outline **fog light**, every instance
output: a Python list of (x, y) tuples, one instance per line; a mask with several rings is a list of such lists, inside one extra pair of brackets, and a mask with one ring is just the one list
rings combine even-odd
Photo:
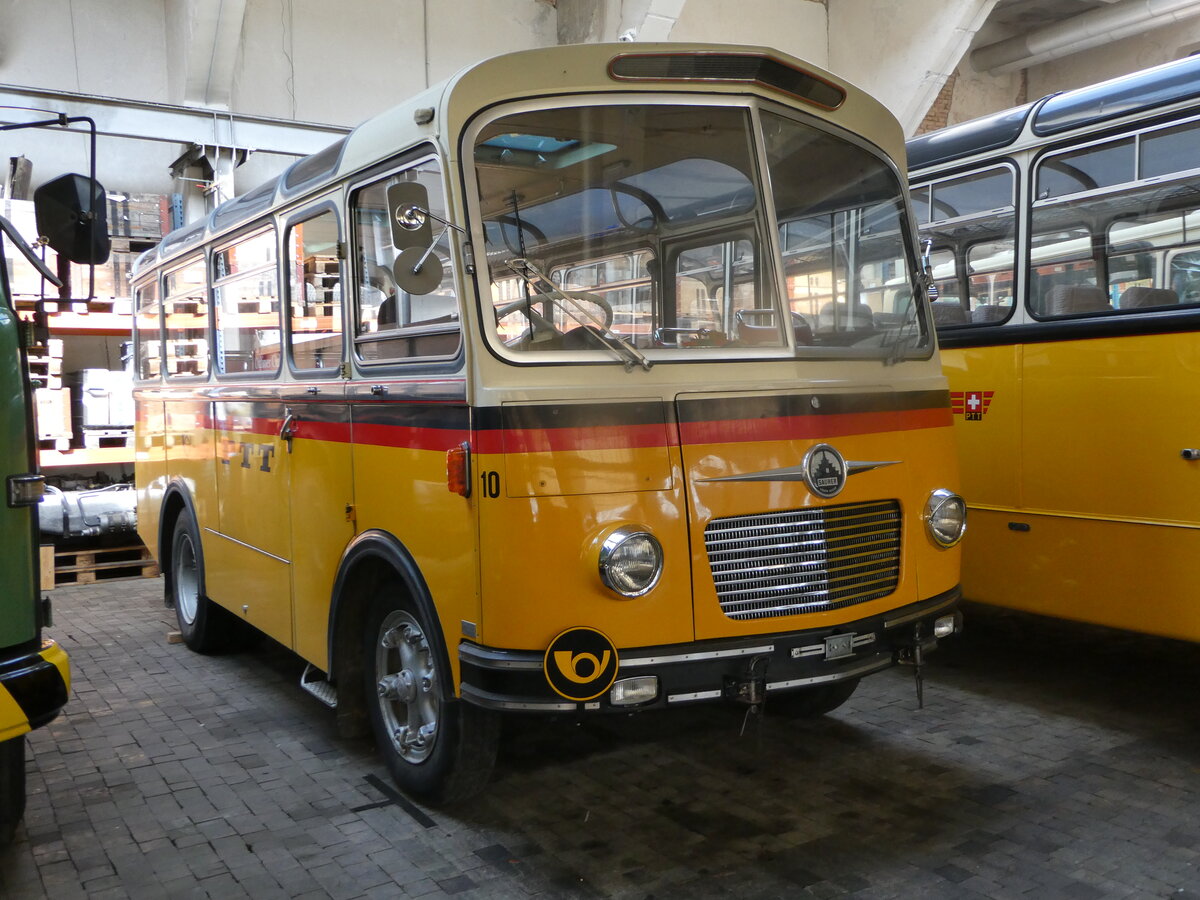
[(948, 490), (940, 489), (933, 491), (927, 502), (923, 516), (929, 536), (939, 545), (945, 548), (953, 547), (960, 541), (965, 531), (967, 512), (965, 502), (962, 497)]
[(949, 615), (938, 618), (935, 622), (933, 628), (933, 633), (936, 638), (942, 638), (954, 634), (957, 629), (956, 622), (957, 617), (954, 615)]
[(13, 507), (21, 507), (37, 505), (43, 496), (45, 483), (42, 475), (36, 474), (23, 474), (21, 475), (9, 475), (8, 480), (8, 506)]
[(655, 699), (658, 695), (658, 676), (639, 676), (615, 681), (610, 690), (610, 702), (615, 706), (631, 706), (645, 703)]

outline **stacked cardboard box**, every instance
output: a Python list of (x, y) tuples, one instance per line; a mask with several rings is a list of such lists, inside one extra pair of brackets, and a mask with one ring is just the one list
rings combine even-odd
[(156, 243), (170, 228), (170, 213), (168, 197), (157, 194), (109, 194), (108, 223), (110, 236)]

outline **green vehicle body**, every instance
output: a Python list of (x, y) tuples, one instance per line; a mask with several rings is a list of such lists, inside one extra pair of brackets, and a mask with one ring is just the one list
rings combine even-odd
[(10, 485), (12, 476), (29, 476), (36, 472), (31, 386), (28, 379), (24, 338), (25, 329), (11, 301), (6, 268), (0, 261), (0, 478), (5, 496), (0, 504), (0, 845), (11, 840), (25, 806), (25, 733), (50, 722), (65, 704), (69, 690), (69, 667), (65, 651), (52, 641), (43, 640), (42, 627), (49, 608), (41, 599), (36, 505), (14, 505)]

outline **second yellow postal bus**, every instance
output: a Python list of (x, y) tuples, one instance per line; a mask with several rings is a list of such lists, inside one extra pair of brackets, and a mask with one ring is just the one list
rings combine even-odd
[(964, 590), (968, 599), (1076, 620), (1190, 640), (1200, 640), (1200, 608), (1193, 597), (1200, 572), (1200, 430), (1197, 426), (1197, 338), (1200, 316), (1200, 59), (1190, 58), (1063, 94), (909, 141), (914, 205), (923, 237), (928, 238), (939, 298), (933, 305), (951, 385), (966, 495), (971, 505), (971, 535), (964, 543)]
[(898, 156), (904, 148), (897, 122), (872, 98), (793, 58), (751, 47), (594, 45), (529, 51), (486, 61), (357, 128), (348, 137), (166, 239), (140, 261), (135, 274), (139, 531), (160, 556), (185, 642), (201, 652), (229, 645), (246, 626), (265, 632), (310, 663), (303, 684), (331, 705), (348, 734), (369, 726), (399, 785), (429, 800), (457, 799), (482, 787), (495, 757), (498, 715), (507, 711), (591, 715), (722, 701), (816, 715), (842, 704), (863, 676), (920, 655), (958, 627), (958, 549), (966, 508), (958, 495), (946, 382), (939, 366)]

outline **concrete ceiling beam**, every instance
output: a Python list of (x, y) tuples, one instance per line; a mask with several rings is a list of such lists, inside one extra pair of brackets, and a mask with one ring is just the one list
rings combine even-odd
[(171, 105), (0, 84), (0, 123), (28, 121), (46, 117), (29, 112), (27, 108), (52, 109), (70, 116), (88, 116), (96, 121), (98, 135), (136, 140), (237, 148), (257, 152), (302, 156), (318, 151), (346, 134), (349, 128)]
[(1200, 14), (1200, 0), (1121, 0), (1033, 31), (984, 46), (971, 52), (970, 61), (975, 70), (995, 75), (1035, 66), (1060, 57), (1114, 42)]
[(178, 62), (182, 71), (181, 102), (213, 108), (228, 109), (231, 103), (233, 84), (246, 9), (246, 0), (167, 0), (167, 18), (172, 27), (169, 33), (176, 43), (172, 55)]

